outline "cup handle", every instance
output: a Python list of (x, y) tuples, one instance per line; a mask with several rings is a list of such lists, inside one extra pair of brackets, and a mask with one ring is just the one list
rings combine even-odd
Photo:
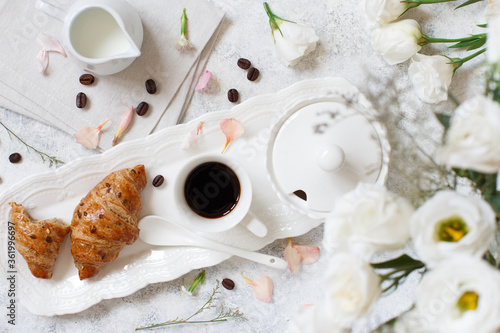
[(245, 227), (251, 232), (257, 236), (262, 237), (266, 236), (268, 231), (266, 225), (263, 223), (258, 219), (250, 212), (248, 212), (244, 219), (240, 223), (241, 225)]
[(66, 14), (63, 10), (46, 2), (42, 0), (37, 0), (35, 4), (35, 8), (45, 13), (50, 16), (55, 18), (62, 22), (64, 21)]

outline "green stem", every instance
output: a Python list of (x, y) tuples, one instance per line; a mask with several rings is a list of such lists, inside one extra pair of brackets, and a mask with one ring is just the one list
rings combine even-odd
[(181, 35), (185, 35), (186, 25), (187, 19), (186, 12), (186, 8), (184, 8), (183, 11), (181, 18)]
[(485, 52), (486, 50), (486, 48), (484, 48), (479, 51), (467, 57), (463, 58), (462, 59), (462, 64), (472, 59)]
[(0, 124), (2, 126), (8, 131), (9, 135), (12, 135), (27, 147), (29, 152), (29, 148), (30, 149), (34, 151), (41, 156), (42, 159), (45, 163), (45, 157), (49, 159), (49, 167), (53, 165), (55, 162), (56, 166), (58, 164), (62, 164), (66, 163), (58, 159), (54, 156), (50, 156), (47, 154), (39, 150), (28, 144), (17, 135), (4, 124), (1, 121)]
[(423, 34), (421, 38), (419, 39), (418, 43), (421, 47), (422, 46), (432, 43), (448, 43), (463, 42), (472, 41), (478, 39), (478, 36), (472, 36), (461, 38), (452, 39), (444, 38), (434, 38)]
[(283, 34), (279, 26), (280, 23), (283, 23), (276, 20), (290, 22), (292, 22), (284, 19), (283, 19), (276, 15), (271, 11), (267, 2), (265, 2), (263, 3), (267, 16), (268, 14), (269, 20), (269, 21), (272, 31), (277, 30), (279, 31), (282, 36), (283, 36)]

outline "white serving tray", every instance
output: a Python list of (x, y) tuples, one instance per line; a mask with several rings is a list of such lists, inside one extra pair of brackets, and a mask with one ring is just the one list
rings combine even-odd
[[(143, 206), (141, 216), (152, 214), (177, 219), (173, 196), (173, 184), (180, 165), (192, 156), (206, 152), (220, 152), (226, 140), (218, 125), (223, 118), (236, 118), (244, 125), (245, 133), (231, 143), (225, 153), (239, 162), (249, 174), (253, 187), (253, 199), (251, 211), (268, 226), (268, 235), (263, 238), (256, 237), (240, 225), (227, 232), (203, 235), (221, 242), (251, 250), (258, 250), (277, 239), (301, 235), (321, 224), (322, 220), (305, 216), (280, 200), (270, 184), (266, 169), (266, 150), (273, 125), (286, 111), (297, 106), (359, 94), (358, 90), (342, 78), (324, 78), (299, 82), (275, 94), (263, 95), (248, 100), (228, 110), (209, 113), (188, 123), (165, 129), (148, 137), (120, 144), (102, 154), (75, 160), (57, 169), (28, 177), (0, 195), (0, 275), (4, 284), (9, 273), (7, 247), (10, 210), (9, 202), (14, 201), (24, 205), (35, 219), (58, 217), (70, 224), (74, 209), (83, 196), (111, 171), (140, 164), (145, 165), (149, 183), (142, 194)], [(38, 279), (32, 276), (23, 257), (16, 252), (15, 265), (18, 299), (31, 312), (38, 315), (52, 316), (79, 312), (105, 299), (127, 296), (151, 283), (170, 281), (183, 275), (194, 269), (215, 265), (227, 259), (231, 256), (211, 250), (195, 248), (170, 248), (147, 245), (139, 239), (133, 245), (124, 247), (117, 260), (109, 264), (94, 278), (80, 281), (70, 251), (70, 241), (68, 236), (62, 245), (51, 280)], [(201, 135), (192, 147), (186, 150), (180, 149), (189, 134), (200, 121), (206, 122)], [(165, 178), (164, 184), (158, 188), (151, 186), (152, 178), (161, 173)]]

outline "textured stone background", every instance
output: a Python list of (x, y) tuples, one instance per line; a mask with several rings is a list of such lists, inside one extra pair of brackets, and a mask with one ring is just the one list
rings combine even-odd
[[(424, 105), (415, 96), (408, 85), (407, 74), (408, 63), (390, 66), (372, 49), (369, 36), (365, 28), (365, 16), (362, 1), (331, 0), (327, 1), (279, 0), (270, 3), (271, 9), (279, 16), (313, 26), (320, 39), (317, 50), (291, 69), (282, 66), (273, 55), (273, 44), (267, 19), (261, 1), (249, 0), (206, 0), (226, 11), (226, 17), (222, 31), (207, 66), (216, 76), (221, 86), (221, 92), (196, 93), (189, 108), (186, 121), (208, 112), (228, 109), (233, 105), (227, 100), (226, 93), (231, 87), (240, 90), (240, 103), (259, 94), (275, 92), (303, 79), (331, 76), (344, 76), (364, 92), (374, 88), (382, 91), (386, 88), (377, 81), (392, 80), (401, 91), (401, 106), (408, 118), (407, 125), (420, 124), (430, 129), (422, 139), (439, 137), (439, 129), (431, 111), (451, 112), (455, 105), (448, 101), (435, 106)], [(179, 291), (185, 279), (189, 284), (195, 274), (173, 281), (151, 285), (127, 297), (104, 301), (81, 313), (54, 317), (39, 317), (31, 314), (20, 305), (17, 310), (16, 328), (7, 325), (7, 317), (0, 311), (0, 331), (31, 332), (98, 332), (105, 331), (126, 332), (140, 326), (189, 315), (205, 301), (215, 284), (215, 280), (230, 277), (237, 283), (234, 291), (222, 290), (221, 300), (225, 305), (244, 312), (249, 321), (233, 320), (217, 324), (190, 326), (178, 326), (158, 330), (169, 332), (281, 332), (303, 304), (315, 303), (322, 295), (323, 273), (327, 266), (328, 257), (323, 256), (317, 264), (303, 267), (295, 277), (288, 272), (279, 272), (235, 257), (215, 267), (207, 268), (207, 279), (197, 299), (191, 299)], [(483, 32), (474, 25), (484, 23), (483, 12), (486, 1), (455, 11), (452, 3), (419, 7), (404, 17), (417, 19), (426, 34), (436, 37), (462, 37), (470, 33)], [(77, 145), (73, 136), (4, 109), (0, 109), (0, 120), (33, 146), (67, 162), (96, 153)], [(43, 164), (38, 154), (26, 152), (25, 147), (0, 127), (0, 193), (25, 177), (48, 170), (48, 163)], [(375, 312), (369, 319), (358, 324), (355, 331), (364, 332), (410, 306), (415, 278), (396, 293), (379, 301)], [(451, 87), (451, 92), (460, 102), (482, 91), (480, 60), (467, 64), (457, 72)], [(243, 269), (250, 279), (268, 275), (275, 281), (274, 302), (265, 304), (255, 299), (250, 289), (239, 275)], [(248, 58), (262, 73), (256, 82), (247, 81), (245, 72), (235, 65), (239, 57)], [(294, 240), (296, 244), (320, 245), (324, 228), (320, 227)], [(287, 240), (278, 240), (261, 251), (265, 253), (281, 255)], [(440, 46), (423, 48), (422, 53), (431, 54), (442, 52), (452, 56), (462, 56), (462, 51), (449, 51)], [(0, 282), (0, 308), (5, 308), (8, 301), (6, 287)], [(24, 155), (21, 164), (10, 164), (7, 157), (15, 151)], [(395, 182), (390, 186), (395, 190), (401, 190), (401, 184)]]

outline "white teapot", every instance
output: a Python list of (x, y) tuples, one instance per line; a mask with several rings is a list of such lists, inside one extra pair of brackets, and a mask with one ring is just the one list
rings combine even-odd
[(126, 68), (141, 54), (140, 50), (143, 40), (143, 28), (141, 20), (138, 14), (132, 6), (124, 0), (77, 0), (66, 12), (42, 0), (36, 0), (36, 8), (57, 19), (64, 23), (62, 34), (64, 47), (71, 59), (84, 70), (97, 74), (108, 75), (119, 72)]

